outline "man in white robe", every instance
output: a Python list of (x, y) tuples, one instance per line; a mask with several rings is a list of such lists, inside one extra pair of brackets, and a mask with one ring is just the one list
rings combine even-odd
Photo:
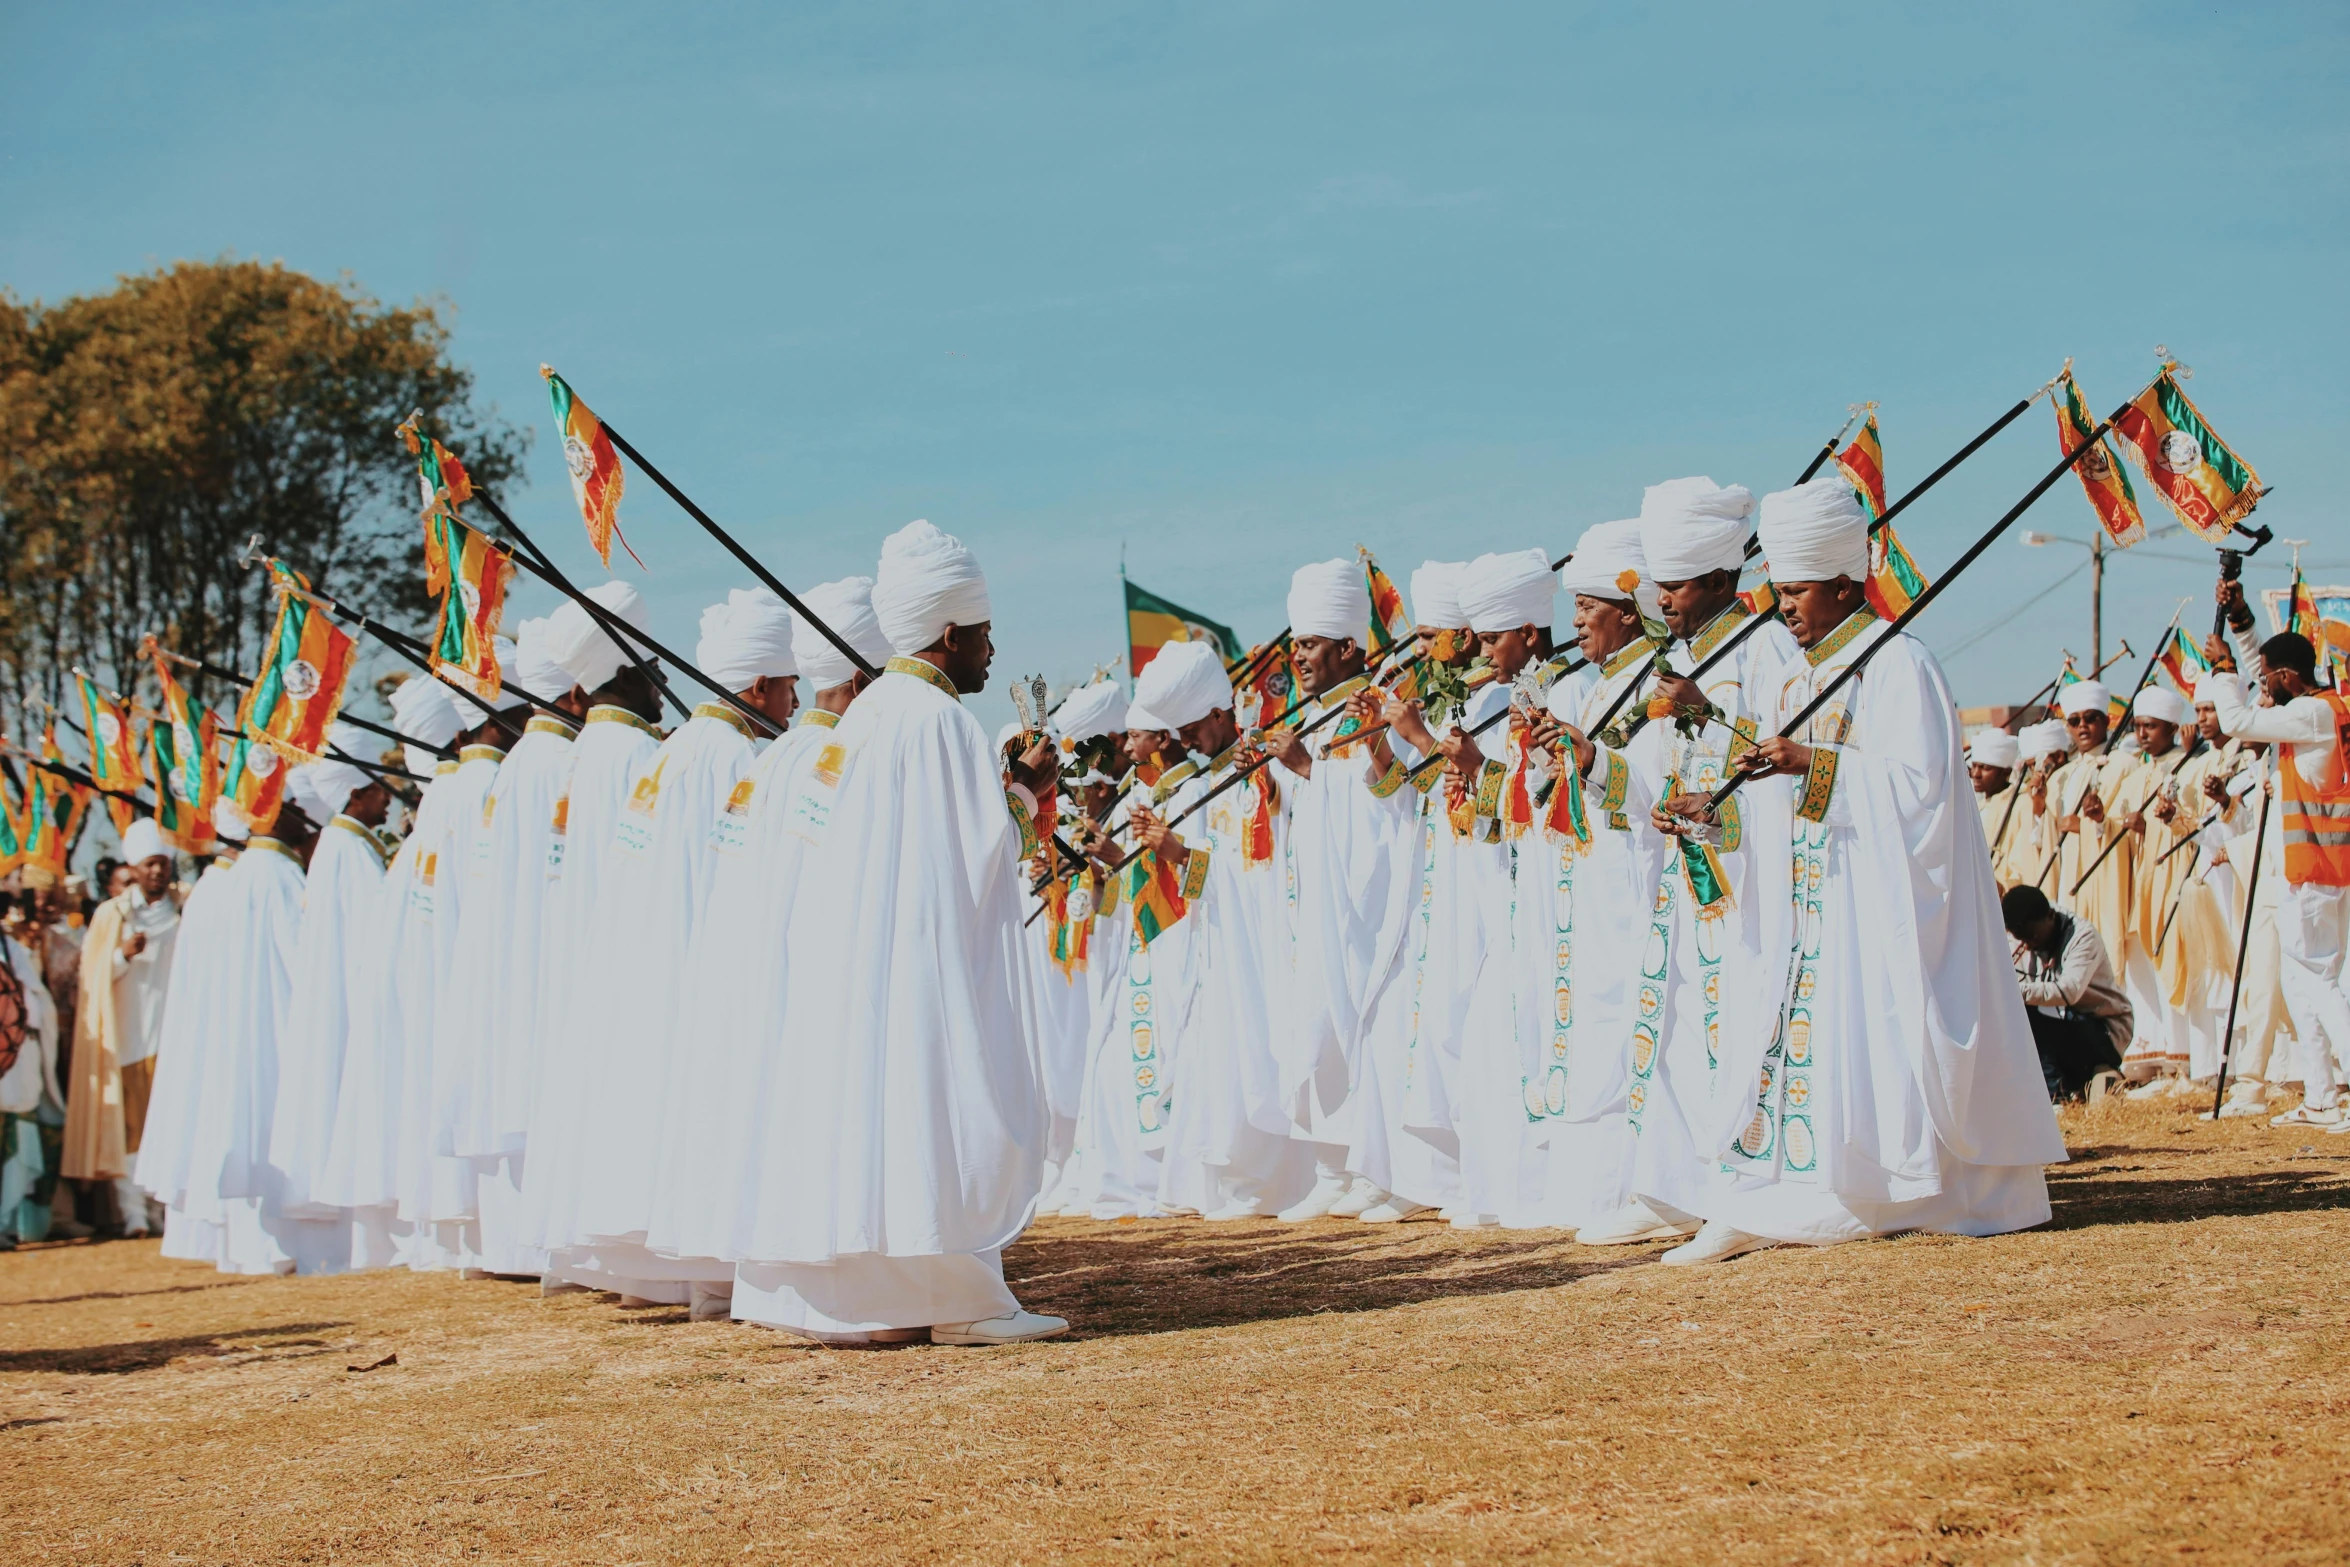
[[(327, 822), (310, 856), (269, 1140), (269, 1161), (279, 1206), (289, 1218), (354, 1224), (348, 1212), (315, 1199), (324, 1170), (352, 1028), (355, 987), (377, 915), (388, 852), (376, 833), (388, 812), (389, 792), (382, 783), (332, 755), (294, 774)], [(348, 1237), (348, 1263), (355, 1268), (391, 1267), (398, 1259), (397, 1243), (381, 1209), (369, 1209)], [(329, 745), (347, 754), (360, 755), (364, 737), (348, 725), (334, 725)]]
[(1248, 782), (1223, 787), (1255, 754), (1241, 743), (1232, 683), (1213, 645), (1191, 642), (1165, 646), (1137, 679), (1136, 701), (1174, 728), (1190, 754), (1206, 757), (1192, 801), (1223, 789), (1178, 830), (1168, 827), (1172, 815), (1138, 809), (1136, 842), (1170, 863), (1186, 897), (1180, 1001), (1167, 1025), (1177, 1035), (1182, 1081), (1171, 1112), (1162, 1175), (1162, 1206), (1195, 1208), (1212, 1221), (1271, 1214), (1302, 1198), (1313, 1182), (1310, 1151), (1293, 1137), (1272, 1036), (1288, 1013), (1285, 892), (1280, 877), (1282, 822), (1274, 770), (1260, 766)]
[(131, 1173), (143, 1143), (158, 1062), (180, 913), (175, 896), (176, 860), (151, 817), (134, 820), (123, 835), (123, 860), (133, 873), (130, 887), (98, 908), (84, 942), (75, 1047), (72, 1053), (61, 1171), (70, 1180), (111, 1180), (125, 1235), (144, 1236), (151, 1230), (145, 1195)]
[(753, 740), (784, 733), (798, 702), (792, 615), (776, 594), (743, 588), (703, 612), (695, 665), (764, 719), (764, 730), (731, 704), (705, 700), (638, 768), (613, 835), (590, 927), (605, 941), (629, 944), (632, 963), (591, 965), (578, 973), (574, 1025), (581, 1030), (582, 1136), (599, 1154), (577, 1167), (583, 1184), (571, 1244), (559, 1258), (567, 1271), (685, 1282), (695, 1317), (724, 1319), (734, 1274), (732, 1262), (713, 1257), (663, 1255), (647, 1245), (667, 1091), (672, 1081), (686, 960), (717, 864), (710, 835), (753, 762)]
[(1019, 969), (1023, 861), (1038, 848), (1038, 794), (1054, 781), (1050, 747), (1038, 742), (1017, 758), (1008, 790), (985, 732), (959, 698), (984, 687), (992, 651), (986, 582), (968, 549), (926, 522), (912, 523), (885, 541), (872, 595), (876, 617), (897, 655), (841, 722), (788, 807), (814, 841), (801, 873), (822, 895), (796, 900), (789, 939), (792, 969), (824, 980), (792, 987), (777, 1072), (799, 1089), (770, 1130), (761, 1188), (790, 1200), (763, 1209), (736, 1284), (736, 1313), (823, 1340), (923, 1337), (951, 1344), (1007, 1343), (1066, 1332), (1065, 1320), (1023, 1312), (1003, 1281), (1001, 1251), (1027, 1225), (1037, 1197), (1050, 1121)]
[[(1978, 817), (1972, 806), (1954, 703), (1936, 660), (1913, 638), (1889, 634), (1865, 601), (1869, 520), (1847, 482), (1836, 476), (1765, 497), (1759, 531), (1786, 620), (1804, 652), (1764, 717), (1772, 733), (1738, 764), (1743, 772), (1798, 779), (1792, 842), (1753, 882), (1784, 963), (1780, 1009), (1725, 1021), (1714, 1104), (1696, 1127), (1698, 1154), (1724, 1173), (1699, 1191), (1704, 1228), (1666, 1262), (1710, 1262), (1776, 1242), (1820, 1244), (1914, 1229), (1983, 1236), (2038, 1225), (2051, 1216), (2042, 1166), (2066, 1159), (2011, 961)], [(1860, 655), (1875, 646), (1863, 675), (1846, 683), (1795, 734), (1786, 727)], [(1769, 853), (1759, 832), (1744, 852)]]
[[(196, 1096), (186, 1084), (202, 1081), (197, 1062), (182, 1057), (160, 1056), (150, 1103), (175, 1107), (175, 1113), (149, 1116), (134, 1172), (137, 1183), (165, 1207), (165, 1245), (191, 1226), (179, 1204), (189, 1184)], [(205, 994), (219, 971), (209, 957), (221, 927), (222, 892), (249, 836), (249, 824), (226, 799), (215, 803), (213, 815), (218, 851), (182, 904), (173, 961), (173, 980), (195, 997), (184, 1010), (190, 1019), (202, 1015)], [(202, 1239), (187, 1242), (183, 1255), (215, 1256), (218, 1244)]]
[[(710, 889), (686, 961), (670, 1053), (646, 1246), (667, 1257), (738, 1260), (764, 1194), (754, 1182), (777, 1095), (794, 1094), (800, 1085), (776, 1076), (777, 1044), (792, 983), (786, 939), (808, 840), (792, 831), (785, 805), (804, 784), (816, 757), (872, 677), (807, 621), (794, 616), (791, 649), (810, 699), (791, 729), (760, 753), (709, 829)], [(876, 669), (891, 656), (870, 605), (871, 579), (851, 576), (801, 592), (801, 602)], [(696, 1292), (694, 1306), (706, 1315), (717, 1292)]]

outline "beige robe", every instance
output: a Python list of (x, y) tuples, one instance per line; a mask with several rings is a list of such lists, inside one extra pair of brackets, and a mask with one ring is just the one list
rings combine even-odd
[[(2125, 843), (2098, 862), (2111, 840), (2126, 835), (2127, 811), (2115, 807), (2131, 774), (2142, 765), (2137, 753), (2117, 751), (2109, 756), (2097, 753), (2077, 754), (2051, 777), (2047, 801), (2053, 819), (2080, 816), (2077, 831), (2064, 835), (2048, 894), (2055, 905), (2088, 919), (2104, 940), (2118, 976), (2124, 970), (2132, 910), (2131, 894), (2136, 870), (2136, 844)], [(2105, 808), (2103, 823), (2081, 816), (2081, 803), (2093, 785)], [(2096, 871), (2082, 879), (2093, 863)]]
[[(129, 1174), (130, 1135), (123, 1074), (118, 1057), (119, 1026), (116, 1014), (112, 959), (121, 942), (126, 910), (123, 898), (103, 902), (92, 918), (82, 946), (80, 1001), (70, 1073), (61, 1173), (72, 1179), (113, 1179)], [(145, 1105), (141, 1102), (137, 1119), (143, 1126)]]

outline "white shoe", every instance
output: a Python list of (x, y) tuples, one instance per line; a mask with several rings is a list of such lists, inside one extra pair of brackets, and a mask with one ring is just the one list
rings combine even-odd
[(1625, 1208), (1577, 1230), (1574, 1239), (1579, 1244), (1589, 1246), (1621, 1245), (1661, 1240), (1680, 1240), (1695, 1234), (1699, 1227), (1695, 1222), (1678, 1222), (1661, 1217), (1646, 1203), (1636, 1199)]
[(2176, 1080), (2166, 1077), (2158, 1076), (2127, 1090), (2123, 1096), (2126, 1100), (2137, 1101), (2171, 1096), (2175, 1091), (2173, 1085)]
[(1066, 1333), (1070, 1326), (1066, 1319), (1029, 1312), (1023, 1309), (1003, 1317), (957, 1324), (935, 1324), (929, 1329), (933, 1344), (979, 1346), (1010, 1344), (1050, 1338)]
[(542, 1299), (577, 1293), (589, 1293), (587, 1286), (561, 1280), (551, 1276), (541, 1277), (539, 1293)]
[(1448, 1223), (1452, 1223), (1469, 1214), (1469, 1210), (1456, 1203), (1440, 1207), (1438, 1213), (1440, 1219)]
[(689, 1321), (731, 1320), (731, 1284), (719, 1286), (696, 1282), (691, 1284)]
[(1283, 1222), (1292, 1223), (1306, 1222), (1331, 1215), (1334, 1204), (1346, 1195), (1348, 1182), (1344, 1175), (1322, 1178), (1305, 1198), (1275, 1216)]
[(2270, 1118), (2270, 1125), (2279, 1127), (2306, 1126), (2329, 1128), (2341, 1121), (2340, 1113), (2334, 1106), (2316, 1110), (2305, 1104)]
[(648, 1309), (665, 1304), (646, 1297), (623, 1293), (618, 1296), (618, 1304), (623, 1309), (635, 1310)]
[(1498, 1216), (1464, 1212), (1453, 1217), (1448, 1221), (1451, 1228), (1458, 1230), (1477, 1230), (1502, 1227)]
[(1722, 1261), (1745, 1253), (1773, 1247), (1777, 1242), (1741, 1231), (1721, 1221), (1707, 1221), (1691, 1241), (1664, 1252), (1659, 1260), (1670, 1265), (1688, 1265)]
[(1433, 1211), (1429, 1205), (1420, 1204), (1398, 1196), (1390, 1195), (1383, 1200), (1365, 1209), (1355, 1217), (1366, 1223), (1397, 1223)]
[(1205, 1222), (1222, 1222), (1263, 1217), (1261, 1209), (1255, 1202), (1236, 1200), (1203, 1215)]
[(1354, 1177), (1345, 1193), (1329, 1209), (1330, 1217), (1357, 1218), (1370, 1209), (1386, 1201), (1390, 1195), (1366, 1179)]
[(2268, 1100), (2265, 1084), (2256, 1080), (2249, 1082), (2240, 1082), (2228, 1092), (2219, 1112), (2220, 1118), (2247, 1118), (2265, 1115)]

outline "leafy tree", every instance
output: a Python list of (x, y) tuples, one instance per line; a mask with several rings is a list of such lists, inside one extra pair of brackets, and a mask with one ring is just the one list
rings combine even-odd
[[(60, 702), (76, 663), (122, 691), (141, 687), (137, 646), (150, 631), (177, 650), (234, 668), (253, 669), (275, 609), (263, 575), (238, 564), (252, 536), (327, 592), (403, 625), (423, 617), (418, 480), (393, 427), (413, 409), (464, 458), (476, 486), (495, 497), (517, 477), (526, 436), (474, 402), (472, 373), (449, 362), (441, 307), (385, 307), (347, 279), (330, 284), (273, 263), (187, 262), (120, 280), (111, 291), (49, 305), (0, 292), (0, 619), (0, 717), (18, 721), (26, 694)], [(203, 694), (219, 705), (232, 697), (216, 686)]]

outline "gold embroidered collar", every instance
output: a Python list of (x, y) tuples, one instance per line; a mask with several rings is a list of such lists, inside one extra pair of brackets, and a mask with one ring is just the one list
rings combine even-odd
[(1636, 638), (1633, 642), (1609, 657), (1601, 666), (1604, 677), (1612, 679), (1653, 651), (1652, 645), (1644, 638)]
[(460, 769), (461, 763), (455, 759), (443, 759), (436, 764), (434, 771), (436, 777), (445, 776), (455, 773)]
[(823, 708), (810, 708), (801, 717), (800, 724), (805, 727), (829, 728), (837, 726), (840, 721), (840, 715)]
[(579, 727), (566, 719), (542, 713), (533, 716), (525, 726), (525, 734), (536, 733), (554, 734), (566, 739), (575, 738)]
[(1734, 601), (1718, 614), (1689, 641), (1689, 649), (1693, 659), (1702, 660), (1711, 654), (1738, 626), (1751, 617), (1751, 613), (1742, 602)]
[(1819, 643), (1805, 649), (1805, 655), (1810, 666), (1817, 668), (1842, 651), (1879, 619), (1873, 609), (1865, 603)]
[(462, 748), (459, 753), (459, 763), (483, 760), (495, 762), (502, 760), (505, 754), (503, 749), (485, 744), (474, 744)]
[(1366, 672), (1350, 678), (1329, 690), (1316, 696), (1314, 700), (1318, 710), (1342, 705), (1354, 695), (1367, 688), (1370, 682), (1370, 676)]
[(924, 681), (956, 701), (962, 698), (950, 678), (936, 666), (926, 661), (908, 657), (892, 657), (885, 663), (884, 672), (903, 674)]
[(261, 851), (279, 854), (300, 865), (301, 861), (299, 854), (283, 842), (270, 837), (256, 835), (249, 839), (245, 849), (249, 851)]
[(599, 704), (590, 708), (586, 718), (587, 724), (606, 723), (622, 723), (648, 735), (655, 735), (654, 727), (647, 721), (628, 709), (614, 705)]
[(371, 830), (353, 818), (339, 813), (330, 820), (329, 827), (343, 830), (360, 838), (374, 854), (380, 865), (388, 863), (389, 856), (384, 846)]
[(706, 717), (726, 723), (747, 739), (753, 738), (751, 728), (747, 720), (729, 705), (718, 702), (702, 702), (693, 707), (691, 717)]

